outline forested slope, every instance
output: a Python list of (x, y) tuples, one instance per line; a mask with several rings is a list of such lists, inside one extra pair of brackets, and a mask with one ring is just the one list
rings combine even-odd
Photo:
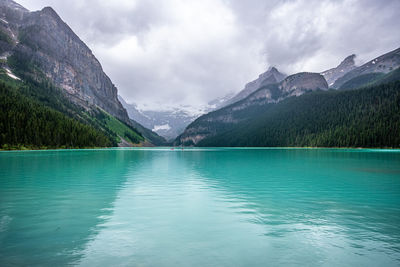
[(348, 91), (311, 92), (298, 97), (289, 98), (277, 104), (269, 104), (259, 110), (259, 115), (251, 119), (243, 121), (215, 136), (207, 138), (199, 142), (198, 146), (266, 146), (270, 147), (281, 146), (291, 146), (302, 147), (306, 146), (319, 147), (400, 147), (400, 81), (391, 83)]
[[(123, 139), (133, 144), (138, 144), (144, 140), (142, 134), (132, 127), (112, 116), (100, 108), (87, 110), (69, 101), (61, 90), (56, 87), (37, 70), (33, 68), (30, 72), (18, 71), (17, 74), (24, 80), (17, 80), (8, 78), (4, 70), (0, 70), (1, 101), (2, 113), (0, 122), (3, 127), (0, 131), (2, 138), (0, 142), (0, 148), (7, 149), (16, 149), (25, 147), (32, 148), (63, 148), (104, 147), (117, 146)], [(95, 134), (96, 138), (90, 138), (84, 132)], [(9, 136), (19, 137), (13, 139)], [(65, 123), (69, 123), (68, 128)], [(22, 68), (14, 68), (20, 70)]]
[(108, 137), (98, 130), (68, 117), (61, 112), (57, 111), (21, 94), (16, 86), (0, 81), (0, 107), (2, 112), (0, 114), (0, 148), (5, 149), (42, 148), (71, 148), (102, 147), (111, 146), (112, 142)]

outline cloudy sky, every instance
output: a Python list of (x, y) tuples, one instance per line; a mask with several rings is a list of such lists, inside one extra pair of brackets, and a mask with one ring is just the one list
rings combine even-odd
[(157, 108), (180, 104), (201, 105), (217, 97), (241, 90), (246, 83), (254, 79), (271, 65), (288, 74), (304, 71), (319, 72), (337, 65), (342, 59), (351, 54), (357, 54), (359, 63), (367, 61), (381, 54), (400, 47), (400, 0), (200, 0), (68, 0), (15, 0), (30, 10), (38, 10), (46, 6), (52, 6), (71, 27), (88, 45), (102, 64), (105, 71), (117, 86), (120, 94), (128, 101), (152, 108)]

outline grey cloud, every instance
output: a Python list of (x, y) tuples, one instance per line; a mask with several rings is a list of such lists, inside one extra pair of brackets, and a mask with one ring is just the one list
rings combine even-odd
[(356, 53), (361, 61), (365, 61), (400, 46), (400, 0), (321, 0), (273, 0), (269, 1), (257, 0), (215, 0), (193, 1), (165, 0), (115, 0), (111, 1), (89, 0), (84, 1), (78, 0), (65, 1), (61, 0), (22, 0), (17, 1), (33, 11), (48, 5), (54, 7), (59, 14), (90, 47), (101, 62), (106, 72), (117, 86), (122, 96), (131, 102), (144, 103), (154, 106), (177, 103), (199, 105), (232, 91), (238, 91), (250, 80), (255, 78), (271, 64), (288, 73), (303, 71), (321, 71), (334, 66), (349, 54)]
[[(273, 64), (280, 65), (289, 72), (301, 71), (304, 67), (309, 71), (318, 71), (332, 66), (349, 54), (356, 53), (363, 62), (397, 47), (400, 43), (400, 11), (400, 1), (373, 1), (369, 0), (363, 1), (352, 1), (348, 0), (334, 1), (321, 1), (317, 0), (305, 1), (287, 1), (285, 5), (295, 7), (282, 12), (282, 17), (271, 16), (267, 19), (266, 28), (273, 27), (278, 30), (270, 31), (266, 29), (265, 48), (265, 53), (267, 61)], [(285, 4), (274, 10), (280, 9), (284, 10)], [(288, 31), (278, 28), (292, 29)]]

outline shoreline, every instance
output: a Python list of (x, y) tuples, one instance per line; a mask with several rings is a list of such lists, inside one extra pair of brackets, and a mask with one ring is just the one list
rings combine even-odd
[[(174, 149), (180, 151), (182, 147), (166, 146), (133, 146), (129, 147), (96, 147), (74, 148), (41, 148), (11, 149), (0, 149), (0, 152), (25, 152), (48, 151), (63, 151), (86, 150), (88, 151), (93, 150), (135, 150), (152, 149), (150, 150), (162, 149), (169, 150)], [(328, 149), (343, 150), (388, 150), (393, 151), (400, 150), (400, 148), (384, 147), (184, 147), (183, 151), (184, 150), (210, 149), (239, 149), (260, 150), (265, 149), (274, 150), (285, 149), (290, 150), (303, 149), (303, 150), (307, 149), (324, 150)]]

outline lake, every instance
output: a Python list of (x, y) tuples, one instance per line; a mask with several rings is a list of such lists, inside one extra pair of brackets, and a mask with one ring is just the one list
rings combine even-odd
[(400, 150), (334, 149), (249, 149), (209, 148), (203, 149), (137, 148), (132, 149), (76, 150), (9, 152), (0, 152), (0, 266), (63, 266), (67, 265), (88, 266), (400, 266)]

